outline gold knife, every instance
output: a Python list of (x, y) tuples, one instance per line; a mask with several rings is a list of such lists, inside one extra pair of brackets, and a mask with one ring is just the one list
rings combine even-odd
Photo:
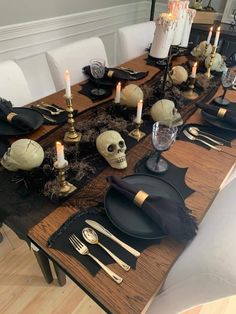
[(111, 239), (125, 249), (130, 253), (136, 257), (138, 257), (140, 256), (140, 252), (139, 252), (133, 248), (122, 241), (120, 240), (109, 231), (100, 224), (98, 222), (91, 220), (85, 220), (85, 222), (96, 230), (107, 236), (107, 237)]

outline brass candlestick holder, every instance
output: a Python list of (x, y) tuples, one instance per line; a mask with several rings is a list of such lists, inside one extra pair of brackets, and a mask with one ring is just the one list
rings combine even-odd
[(69, 129), (65, 134), (64, 138), (64, 142), (71, 143), (76, 143), (80, 141), (81, 139), (82, 134), (78, 132), (76, 132), (74, 125), (73, 111), (72, 102), (72, 97), (68, 98), (66, 96), (66, 102), (67, 106), (66, 110), (68, 114), (68, 121), (67, 121), (69, 125)]
[(188, 99), (195, 99), (199, 97), (199, 96), (195, 91), (194, 93), (194, 89), (196, 78), (194, 77), (190, 77), (190, 85), (188, 86), (189, 88), (189, 90), (183, 93), (183, 96)]
[(210, 44), (206, 43), (203, 55), (203, 59), (207, 58), (206, 57), (207, 52), (209, 45)]
[(68, 163), (66, 160), (65, 163), (62, 168), (58, 166), (58, 162), (56, 161), (54, 164), (54, 168), (58, 170), (58, 175), (60, 186), (58, 195), (61, 197), (65, 197), (67, 196), (73, 192), (77, 189), (74, 185), (66, 181), (65, 173), (67, 169), (68, 165)]
[(134, 121), (136, 127), (135, 128), (135, 129), (131, 131), (128, 135), (133, 138), (137, 140), (138, 141), (140, 141), (146, 134), (144, 132), (140, 131), (140, 127), (143, 122), (143, 120), (142, 120), (139, 122), (138, 123), (136, 117)]
[(217, 48), (218, 47), (214, 46), (212, 48), (212, 52), (211, 52), (209, 65), (207, 71), (208, 72), (205, 72), (206, 77), (210, 79), (212, 77), (211, 73), (211, 69), (215, 56)]

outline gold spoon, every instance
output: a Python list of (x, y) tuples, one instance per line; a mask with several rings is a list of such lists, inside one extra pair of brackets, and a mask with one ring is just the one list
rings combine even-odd
[(130, 268), (130, 266), (128, 265), (113, 253), (102, 244), (99, 241), (97, 233), (91, 228), (85, 228), (82, 230), (82, 234), (84, 238), (88, 243), (93, 244), (97, 244), (105, 250), (125, 271), (128, 271)]

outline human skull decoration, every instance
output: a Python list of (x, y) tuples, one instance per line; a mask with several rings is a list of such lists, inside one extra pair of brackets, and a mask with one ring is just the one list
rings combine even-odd
[(188, 77), (188, 73), (186, 69), (184, 67), (180, 66), (175, 66), (171, 69), (170, 73), (170, 77), (174, 85), (178, 85), (182, 84), (182, 83), (187, 81)]
[(121, 93), (120, 104), (125, 105), (128, 107), (137, 107), (137, 103), (141, 100), (143, 100), (143, 96), (144, 97), (142, 89), (138, 86), (134, 84), (129, 84), (123, 89), (122, 89)]
[(191, 52), (192, 55), (198, 58), (202, 57), (206, 57), (210, 55), (212, 50), (212, 46), (210, 43), (207, 47), (207, 48), (206, 50), (207, 41), (203, 41), (199, 43)]
[(151, 113), (152, 119), (156, 122), (161, 122), (166, 125), (170, 127), (171, 126), (178, 126), (184, 123), (183, 122), (183, 121), (175, 106), (174, 102), (167, 99), (161, 99), (154, 104), (151, 109)]
[(98, 151), (107, 161), (112, 168), (119, 169), (125, 169), (127, 166), (126, 155), (125, 153), (127, 148), (124, 140), (118, 132), (113, 130), (109, 130), (102, 133), (97, 137), (96, 142), (96, 146)]
[(28, 171), (40, 166), (42, 163), (44, 159), (44, 152), (42, 147), (36, 142), (32, 140), (28, 139), (21, 139), (16, 141), (15, 141), (4, 155), (0, 163), (4, 166), (3, 167), (10, 171), (24, 170)]
[[(213, 61), (211, 68), (211, 70), (219, 72), (223, 72), (227, 70), (226, 63), (225, 65), (224, 58), (218, 53), (216, 53), (214, 58)], [(208, 68), (209, 66), (210, 61), (211, 57), (212, 56), (208, 56), (205, 61), (205, 67)]]

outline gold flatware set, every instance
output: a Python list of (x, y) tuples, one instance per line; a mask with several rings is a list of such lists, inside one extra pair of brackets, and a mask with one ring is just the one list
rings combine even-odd
[[(91, 220), (84, 221), (95, 229), (85, 227), (82, 231), (82, 235), (85, 240), (90, 244), (96, 244), (100, 246), (107, 254), (115, 260), (117, 264), (121, 266), (125, 271), (130, 271), (130, 266), (122, 260), (112, 252), (100, 242), (97, 234), (94, 229), (102, 233), (128, 251), (128, 252), (136, 257), (140, 257), (140, 252), (131, 247), (116, 237), (100, 224), (95, 221)], [(95, 261), (114, 281), (119, 284), (122, 282), (123, 278), (116, 274), (112, 271), (105, 265), (93, 255), (90, 253), (88, 247), (74, 234), (69, 237), (70, 242), (76, 251), (83, 255), (87, 255)]]

